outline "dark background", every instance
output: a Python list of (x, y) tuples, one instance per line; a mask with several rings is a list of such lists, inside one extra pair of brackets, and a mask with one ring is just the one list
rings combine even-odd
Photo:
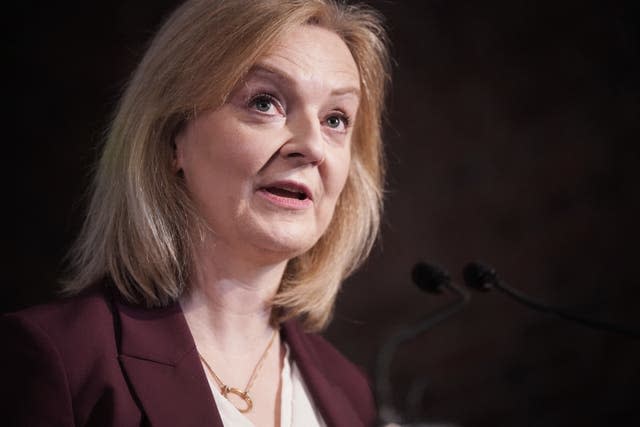
[[(468, 260), (481, 259), (493, 265), (510, 284), (544, 301), (598, 319), (640, 328), (638, 267), (640, 154), (640, 77), (639, 16), (637, 1), (519, 0), (460, 1), (430, 0), (422, 1), (370, 1), (386, 16), (395, 60), (386, 134), (389, 176), (385, 219), (380, 243), (363, 269), (344, 284), (334, 322), (325, 335), (353, 360), (373, 373), (376, 353), (389, 334), (448, 303), (453, 297), (425, 295), (411, 285), (409, 273), (416, 260), (427, 260), (445, 267), (460, 284), (460, 268)], [(10, 76), (6, 83), (9, 116), (5, 125), (4, 222), (8, 236), (3, 247), (2, 312), (50, 299), (63, 266), (61, 261), (82, 221), (89, 178), (99, 142), (123, 85), (144, 50), (145, 44), (176, 1), (130, 1), (60, 2), (26, 1), (5, 10)], [(391, 373), (397, 406), (403, 407), (410, 393), (414, 402), (405, 412), (423, 420), (467, 426), (640, 426), (640, 343), (614, 334), (594, 331), (525, 309), (496, 292), (476, 295), (462, 312), (399, 349)]]

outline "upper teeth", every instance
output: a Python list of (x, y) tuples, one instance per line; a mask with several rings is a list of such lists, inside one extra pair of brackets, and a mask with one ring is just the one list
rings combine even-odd
[(289, 191), (292, 192), (304, 193), (306, 192), (299, 190), (301, 189), (289, 187), (277, 187), (283, 190)]

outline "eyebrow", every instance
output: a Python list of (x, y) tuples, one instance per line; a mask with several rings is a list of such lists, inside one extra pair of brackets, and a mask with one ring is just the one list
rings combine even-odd
[[(249, 78), (253, 75), (265, 75), (278, 81), (283, 84), (294, 86), (297, 86), (295, 79), (285, 72), (276, 68), (267, 65), (258, 63), (251, 67), (245, 76), (245, 80)], [(337, 88), (331, 91), (330, 96), (354, 95), (359, 98), (360, 96), (360, 89), (355, 86), (346, 86), (341, 88)]]

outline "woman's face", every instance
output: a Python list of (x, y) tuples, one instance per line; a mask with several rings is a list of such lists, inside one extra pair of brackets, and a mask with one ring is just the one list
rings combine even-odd
[(353, 58), (344, 42), (334, 32), (306, 24), (286, 34), (257, 63), (230, 95), (227, 102), (215, 111), (205, 112), (190, 122), (176, 139), (176, 167), (183, 171), (186, 186), (198, 210), (213, 232), (215, 248), (233, 256), (240, 256), (260, 262), (289, 259), (311, 248), (327, 228), (348, 175), (350, 163), (352, 128), (359, 105), (359, 74)]

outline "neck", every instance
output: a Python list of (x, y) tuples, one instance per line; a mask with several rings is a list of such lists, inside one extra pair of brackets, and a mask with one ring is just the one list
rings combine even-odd
[(274, 330), (270, 324), (271, 314), (270, 303), (277, 291), (286, 265), (286, 260), (276, 263), (259, 265), (238, 256), (224, 256), (230, 253), (218, 244), (203, 248), (195, 254), (195, 264), (194, 273), (189, 292), (180, 301), (188, 324), (199, 348), (207, 348), (220, 350), (234, 354), (241, 354), (268, 340)]

